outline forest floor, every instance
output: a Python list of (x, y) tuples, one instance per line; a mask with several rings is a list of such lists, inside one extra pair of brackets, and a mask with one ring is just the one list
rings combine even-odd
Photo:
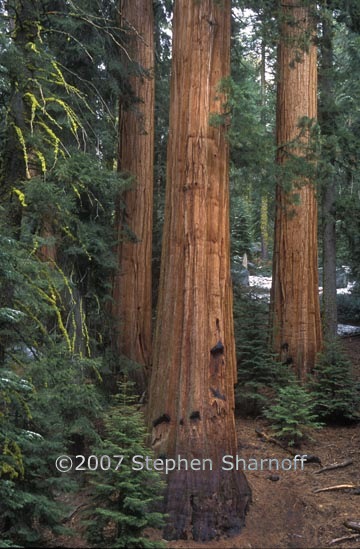
[[(268, 470), (247, 471), (246, 476), (252, 491), (252, 501), (247, 515), (245, 527), (239, 537), (225, 538), (204, 543), (189, 541), (175, 541), (167, 543), (167, 549), (217, 549), (316, 548), (360, 548), (360, 531), (357, 539), (331, 544), (331, 540), (355, 534), (344, 526), (344, 520), (355, 520), (360, 523), (360, 494), (356, 495), (347, 490), (314, 493), (316, 489), (343, 484), (350, 484), (360, 486), (360, 423), (355, 425), (326, 427), (314, 433), (314, 439), (302, 445), (299, 454), (310, 454), (319, 457), (323, 466), (343, 462), (351, 458), (353, 464), (346, 467), (315, 474), (321, 468), (318, 463), (305, 464), (304, 469), (298, 464), (297, 470), (280, 471)], [(237, 423), (239, 445), (238, 453), (244, 460), (273, 458), (280, 462), (284, 459), (292, 459), (286, 450), (259, 437), (254, 430), (267, 431), (266, 421), (259, 419), (248, 419), (240, 418)], [(60, 547), (87, 547), (83, 534), (81, 523), (81, 509), (86, 502), (86, 492), (83, 498), (73, 502), (74, 509), (79, 506), (80, 512), (72, 515), (67, 526), (73, 529), (75, 536), (59, 538), (49, 545)], [(360, 337), (343, 338), (343, 345), (353, 363), (355, 376), (360, 380)], [(269, 476), (275, 474), (280, 478), (276, 481), (270, 480)], [(152, 531), (151, 538), (156, 537)]]

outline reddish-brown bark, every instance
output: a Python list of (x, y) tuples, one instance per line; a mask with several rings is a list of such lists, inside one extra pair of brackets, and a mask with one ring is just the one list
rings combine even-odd
[[(118, 268), (113, 287), (113, 315), (116, 321), (116, 348), (122, 354), (147, 368), (149, 364), (151, 349), (151, 318), (152, 312), (151, 279), (152, 238), (154, 122), (154, 81), (152, 73), (154, 64), (153, 18), (153, 6), (151, 0), (120, 0), (120, 7), (123, 26), (128, 29), (129, 42), (126, 48), (132, 60), (148, 72), (141, 75), (135, 73), (130, 79), (130, 84), (137, 102), (129, 106), (120, 101), (119, 131), (120, 136), (119, 161), (119, 169), (132, 175), (134, 179), (133, 187), (122, 195), (117, 210), (117, 245)], [(140, 386), (144, 383), (144, 376), (136, 376)]]
[(165, 534), (169, 538), (210, 539), (222, 532), (235, 533), (241, 529), (250, 494), (243, 472), (223, 471), (221, 463), (224, 455), (236, 455), (237, 449), (234, 416), (234, 384), (236, 380), (236, 365), (233, 326), (229, 247), (229, 205), (228, 146), (226, 138), (226, 119), (217, 126), (209, 124), (211, 113), (223, 114), (225, 98), (218, 85), (230, 74), (230, 0), (219, 2), (215, 0), (178, 0), (175, 4), (173, 36), (173, 49), (165, 220), (157, 321), (154, 340), (154, 350), (148, 408), (152, 447), (156, 454), (171, 458), (210, 459), (214, 470), (177, 470), (169, 475), (167, 494), (167, 510), (170, 518)]
[[(317, 212), (317, 204), (314, 186), (309, 179), (301, 177), (277, 186), (272, 298), (273, 343), (275, 351), (293, 366), (300, 379), (305, 380), (306, 376), (314, 368), (315, 357), (321, 346), (321, 329), (318, 287)], [(300, 129), (300, 120), (315, 120), (317, 116), (317, 76), (316, 47), (312, 39), (314, 29), (309, 6), (295, 0), (283, 0), (281, 11), (281, 34), (278, 57), (279, 76), (277, 98), (277, 141), (278, 149), (277, 162), (282, 166), (292, 157), (306, 158), (310, 143), (310, 128)]]

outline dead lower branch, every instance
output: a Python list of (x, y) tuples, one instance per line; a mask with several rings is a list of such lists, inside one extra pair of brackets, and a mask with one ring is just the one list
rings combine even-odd
[(322, 492), (333, 491), (349, 489), (355, 490), (359, 490), (359, 495), (360, 493), (360, 485), (348, 484), (339, 484), (341, 485), (336, 485), (328, 487), (318, 489), (314, 490), (314, 493), (318, 493)]
[(313, 474), (318, 474), (323, 473), (323, 472), (337, 469), (346, 467), (352, 464), (353, 464), (353, 460), (349, 459), (348, 459), (341, 463), (335, 463), (328, 466), (326, 466), (314, 472), (316, 473)]
[[(288, 447), (284, 444), (264, 432), (259, 430), (260, 429), (255, 429), (256, 434), (260, 437), (265, 441), (275, 444), (280, 447), (285, 451), (289, 453), (294, 457), (300, 455), (298, 450), (296, 451)], [(321, 465), (321, 461), (319, 457), (314, 455), (308, 454), (302, 454), (301, 457), (303, 457), (305, 463), (317, 463)]]
[(356, 539), (360, 539), (360, 534), (352, 534), (354, 535), (345, 536), (331, 540), (329, 543), (329, 545), (331, 545), (345, 541)]
[(274, 444), (280, 447), (285, 451), (289, 452), (294, 457), (297, 453), (293, 450), (289, 448), (285, 445), (279, 441), (262, 431), (258, 430), (260, 429), (255, 429), (256, 434), (261, 438), (262, 438), (267, 442), (273, 443)]
[(347, 520), (342, 524), (348, 528), (357, 532), (356, 534), (353, 534), (334, 539), (328, 544), (331, 545), (345, 541), (351, 540), (360, 539), (360, 521)]

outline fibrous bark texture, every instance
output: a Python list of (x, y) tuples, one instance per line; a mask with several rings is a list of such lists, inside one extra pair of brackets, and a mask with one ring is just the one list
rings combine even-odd
[[(293, 366), (299, 378), (303, 380), (313, 368), (316, 354), (321, 348), (321, 331), (318, 289), (317, 212), (317, 205), (314, 187), (308, 177), (301, 177), (277, 185), (272, 297), (273, 342), (275, 351), (289, 364)], [(290, 158), (305, 158), (309, 151), (310, 137), (309, 121), (317, 118), (317, 78), (316, 47), (312, 40), (313, 23), (309, 11), (309, 6), (296, 0), (283, 0), (281, 10), (281, 35), (278, 56), (279, 76), (277, 98), (277, 141), (278, 149), (277, 162), (281, 165), (286, 164)]]
[[(130, 78), (130, 84), (136, 101), (132, 102), (127, 98), (122, 98), (120, 102), (119, 129), (120, 137), (119, 160), (119, 170), (127, 172), (135, 178), (132, 188), (123, 194), (117, 210), (118, 262), (118, 270), (114, 280), (113, 295), (114, 302), (113, 315), (117, 322), (116, 348), (120, 353), (137, 362), (146, 368), (149, 364), (151, 349), (151, 317), (152, 313), (151, 300), (152, 219), (153, 183), (154, 122), (154, 81), (152, 72), (154, 63), (153, 16), (153, 4), (151, 0), (120, 0), (122, 26), (128, 30), (129, 41), (126, 48), (132, 61), (131, 69), (134, 73)], [(144, 376), (137, 376), (138, 388), (143, 388)]]
[[(323, 247), (323, 334), (326, 341), (334, 340), (337, 336), (337, 313), (336, 264), (336, 185), (334, 175), (330, 168), (322, 190), (322, 225)], [(320, 72), (321, 76), (320, 85), (320, 114), (319, 119), (322, 135), (331, 138), (335, 131), (334, 126), (335, 97), (333, 79), (333, 24), (330, 14), (330, 6), (326, 3), (324, 5), (329, 8), (322, 19), (321, 61)], [(329, 157), (329, 162), (333, 167), (335, 160), (331, 144), (326, 152)]]
[(232, 311), (232, 294), (229, 253), (229, 211), (228, 148), (226, 138), (226, 119), (220, 119), (220, 124), (211, 125), (211, 114), (222, 115), (225, 98), (219, 87), (223, 79), (229, 75), (230, 31), (230, 0), (176, 0), (174, 14), (172, 75), (165, 220), (157, 321), (154, 339), (154, 350), (148, 408), (152, 447), (156, 454), (167, 458), (208, 459), (212, 461), (212, 471), (205, 466), (200, 471), (180, 469), (169, 474), (167, 493), (167, 510), (169, 521), (164, 535), (169, 539), (180, 538), (206, 540), (224, 532), (231, 534), (241, 530), (250, 492), (242, 471), (223, 471), (221, 464), (224, 455), (236, 455), (237, 449), (234, 415), (234, 384), (236, 380), (236, 366)]

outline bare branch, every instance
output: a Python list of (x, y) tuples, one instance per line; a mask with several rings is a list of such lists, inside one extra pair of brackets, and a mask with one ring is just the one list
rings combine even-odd
[(350, 465), (354, 463), (353, 462), (351, 459), (348, 459), (341, 463), (335, 463), (331, 465), (324, 467), (319, 470), (315, 471), (314, 475), (315, 474), (319, 474), (322, 473), (326, 471), (332, 470), (345, 467)]
[(322, 492), (333, 491), (349, 489), (360, 489), (360, 485), (348, 484), (339, 484), (341, 485), (336, 485), (328, 487), (322, 488), (315, 490), (314, 489), (314, 493), (318, 493)]
[(329, 542), (329, 545), (331, 545), (345, 541), (356, 539), (360, 539), (360, 535), (359, 534), (355, 534), (353, 535), (345, 536), (338, 538), (336, 538)]

